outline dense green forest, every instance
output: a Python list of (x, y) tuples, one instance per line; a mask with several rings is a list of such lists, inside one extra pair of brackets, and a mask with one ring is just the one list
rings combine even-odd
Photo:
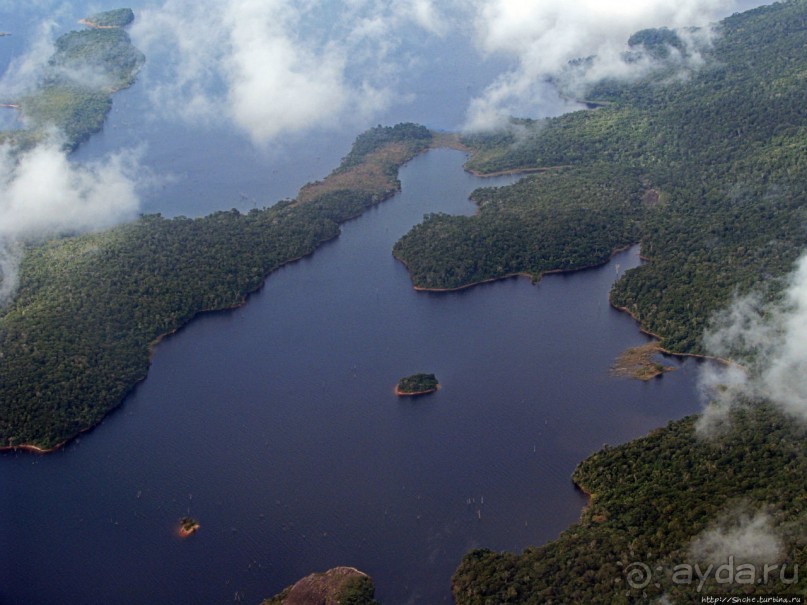
[(115, 9), (94, 14), (86, 18), (85, 21), (92, 26), (104, 28), (115, 28), (124, 27), (130, 24), (134, 21), (134, 14), (132, 10), (128, 8), (123, 8), (119, 9)]
[(401, 395), (423, 394), (433, 392), (438, 388), (439, 384), (435, 375), (430, 373), (418, 373), (400, 379), (396, 388), (396, 392)]
[[(98, 423), (148, 371), (150, 345), (162, 335), (174, 331), (202, 311), (227, 308), (241, 303), (246, 295), (260, 287), (267, 274), (284, 264), (312, 252), (323, 242), (339, 235), (339, 225), (397, 190), (396, 168), (428, 146), (421, 135), (410, 140), (401, 134), (390, 144), (387, 130), (379, 127), (361, 136), (361, 145), (377, 136), (385, 142), (363, 155), (363, 163), (346, 168), (343, 164), (318, 186), (318, 196), (309, 195), (304, 202), (286, 200), (264, 210), (218, 212), (200, 219), (177, 218), (169, 220), (155, 214), (105, 232), (57, 239), (29, 249), (20, 266), (20, 286), (15, 298), (0, 317), (0, 444), (7, 446), (27, 444), (50, 449)], [(350, 173), (372, 169), (392, 176), (376, 184), (376, 191), (341, 189), (328, 185), (334, 174), (340, 184), (351, 181)], [(396, 154), (385, 152), (394, 143)]]
[[(34, 90), (19, 99), (8, 99), (7, 102), (18, 103), (26, 124), (25, 130), (0, 133), (0, 139), (13, 141), (23, 148), (36, 144), (48, 128), (55, 127), (65, 136), (64, 144), (67, 149), (73, 149), (92, 134), (101, 130), (112, 103), (111, 94), (131, 85), (145, 60), (144, 55), (133, 46), (127, 33), (118, 27), (67, 32), (55, 41), (55, 50)], [(107, 12), (96, 16), (106, 20), (115, 19), (129, 22), (134, 18), (130, 9), (119, 9), (106, 18)]]
[[(734, 411), (730, 430), (708, 441), (695, 434), (693, 417), (674, 422), (644, 438), (596, 453), (577, 467), (573, 480), (594, 495), (580, 522), (543, 547), (530, 548), (520, 555), (478, 549), (466, 555), (452, 580), (456, 605), (565, 604), (694, 603), (699, 595), (759, 595), (806, 594), (807, 582), (803, 569), (807, 563), (807, 543), (802, 529), (807, 525), (807, 450), (804, 446), (807, 430), (771, 407), (760, 403)], [(727, 513), (726, 526), (744, 517), (754, 518), (761, 510), (770, 521), (770, 532), (781, 537), (784, 553), (768, 583), (730, 584), (712, 570), (703, 586), (695, 575), (691, 582), (683, 566), (699, 564), (705, 577), (708, 564), (689, 548), (694, 537), (715, 527), (715, 520)], [(652, 573), (646, 587), (642, 572), (636, 563), (647, 565)], [(738, 549), (735, 565), (749, 564)], [(798, 582), (792, 582), (795, 566), (799, 565)]]
[(610, 167), (597, 167), (587, 170), (573, 168), (552, 170), (526, 178), (512, 186), (476, 190), (471, 197), (481, 210), (475, 217), (453, 216), (441, 213), (432, 214), (395, 244), (393, 253), (406, 264), (417, 287), (444, 289), (456, 288), (510, 274), (527, 273), (537, 282), (543, 272), (551, 270), (567, 270), (603, 263), (609, 258), (613, 250), (635, 241), (638, 236), (637, 224), (644, 213), (642, 182), (636, 172)]
[[(516, 119), (509, 130), (463, 138), (475, 151), (467, 167), (485, 173), (520, 169), (551, 169), (512, 186), (473, 194), (481, 209), (476, 217), (431, 216), (396, 244), (395, 254), (409, 267), (416, 287), (453, 288), (518, 272), (538, 277), (545, 270), (575, 268), (605, 261), (612, 249), (630, 242), (641, 242), (646, 264), (628, 273), (611, 292), (614, 305), (628, 308), (649, 331), (661, 335), (664, 347), (675, 352), (702, 352), (700, 338), (710, 313), (728, 303), (735, 291), (747, 291), (762, 281), (788, 273), (807, 240), (802, 224), (807, 183), (807, 108), (803, 100), (807, 81), (807, 6), (800, 0), (764, 7), (728, 18), (719, 25), (713, 46), (702, 50), (703, 65), (689, 69), (660, 62), (658, 71), (636, 83), (600, 82), (584, 96), (604, 106), (545, 120)], [(636, 48), (676, 39), (670, 30), (648, 30), (632, 38)]]

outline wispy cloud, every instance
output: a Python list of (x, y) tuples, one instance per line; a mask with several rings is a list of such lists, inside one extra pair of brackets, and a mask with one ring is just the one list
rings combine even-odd
[[(21, 151), (10, 143), (0, 145), (0, 304), (4, 304), (16, 289), (18, 265), (26, 243), (62, 234), (98, 230), (135, 217), (140, 204), (136, 183), (143, 181), (139, 166), (139, 152), (123, 151), (100, 160), (82, 165), (70, 161), (64, 150), (62, 133), (52, 131), (42, 135), (46, 138), (31, 150)], [(0, 83), (0, 98), (12, 101), (25, 94), (35, 93), (46, 71), (57, 69), (47, 63), (53, 53), (54, 21), (49, 20), (40, 24), (28, 51), (11, 62)], [(105, 75), (84, 71), (72, 74), (84, 83), (102, 81)], [(72, 75), (61, 68), (58, 73), (66, 78)]]
[(762, 398), (773, 402), (791, 416), (807, 422), (807, 255), (803, 255), (796, 264), (795, 270), (787, 279), (787, 285), (782, 299), (772, 302), (758, 293), (752, 293), (738, 298), (725, 310), (714, 317), (710, 328), (703, 339), (710, 354), (735, 359), (743, 367), (715, 368), (705, 369), (701, 379), (710, 403), (703, 416), (699, 426), (702, 431), (708, 431), (719, 424), (731, 408), (744, 398)]
[(774, 518), (766, 510), (752, 510), (746, 505), (737, 505), (727, 510), (717, 519), (713, 525), (695, 538), (690, 546), (690, 554), (694, 560), (714, 565), (725, 564), (730, 558), (739, 564), (772, 564), (780, 561), (785, 551), (784, 539), (776, 528)]
[(20, 96), (29, 92), (41, 81), (50, 57), (54, 54), (53, 33), (57, 23), (53, 20), (47, 20), (38, 24), (37, 30), (32, 39), (32, 44), (24, 54), (11, 60), (8, 67), (0, 80), (0, 97), (5, 101), (17, 100)]
[(677, 2), (662, 0), (623, 1), (617, 0), (571, 0), (567, 2), (514, 2), (507, 0), (480, 0), (477, 4), (474, 18), (480, 48), (484, 53), (504, 55), (514, 58), (517, 66), (498, 77), (469, 107), (466, 126), (470, 130), (485, 129), (499, 125), (505, 117), (513, 114), (535, 116), (559, 113), (575, 106), (564, 104), (546, 82), (548, 78), (563, 71), (571, 59), (594, 57), (588, 78), (615, 77), (631, 77), (647, 70), (649, 60), (627, 63), (621, 58), (630, 35), (641, 29), (665, 26), (674, 28), (707, 25), (734, 5), (730, 0), (684, 0)]
[(433, 3), (426, 0), (409, 0), (397, 3), (354, 0), (340, 4), (314, 1), (294, 2), (287, 0), (220, 0), (202, 3), (185, 0), (167, 0), (164, 4), (141, 11), (131, 32), (136, 44), (149, 54), (168, 58), (167, 78), (152, 88), (155, 106), (192, 122), (213, 122), (225, 118), (248, 134), (256, 144), (263, 145), (282, 135), (316, 128), (333, 127), (346, 123), (363, 123), (390, 105), (396, 97), (400, 66), (391, 57), (401, 41), (398, 27), (411, 23), (436, 36), (446, 30), (443, 19)]

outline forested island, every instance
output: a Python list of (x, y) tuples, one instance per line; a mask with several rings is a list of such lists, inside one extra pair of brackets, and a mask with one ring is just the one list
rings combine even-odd
[(145, 60), (144, 55), (132, 45), (129, 35), (121, 28), (135, 19), (131, 9), (121, 9), (98, 14), (85, 21), (96, 19), (102, 23), (116, 23), (114, 25), (69, 32), (55, 39), (55, 49), (36, 88), (17, 99), (5, 99), (3, 103), (18, 106), (27, 122), (26, 129), (0, 132), (0, 142), (10, 143), (22, 149), (30, 148), (43, 140), (54, 126), (64, 137), (63, 145), (71, 151), (91, 135), (101, 130), (112, 103), (112, 93), (132, 85)]
[(189, 536), (196, 532), (200, 528), (200, 524), (194, 518), (190, 517), (183, 517), (180, 521), (180, 528), (179, 530), (180, 536), (184, 538)]
[(423, 395), (435, 392), (439, 387), (438, 380), (434, 374), (418, 373), (400, 379), (395, 390), (396, 394), (400, 396), (412, 396)]

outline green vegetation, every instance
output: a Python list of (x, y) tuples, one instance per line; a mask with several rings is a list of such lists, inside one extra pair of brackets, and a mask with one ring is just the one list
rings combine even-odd
[(318, 185), (318, 194), (307, 186), (305, 201), (286, 201), (269, 208), (242, 214), (234, 210), (192, 220), (182, 217), (168, 220), (156, 215), (145, 216), (136, 222), (101, 233), (58, 239), (28, 250), (21, 264), (18, 293), (0, 317), (0, 445), (11, 446), (30, 444), (48, 450), (98, 423), (148, 372), (150, 346), (163, 335), (175, 331), (203, 311), (229, 308), (242, 303), (247, 294), (259, 288), (268, 274), (284, 264), (314, 251), (321, 243), (339, 235), (339, 225), (396, 191), (396, 176), (375, 183), (376, 189), (355, 190), (340, 188), (369, 166), (389, 168), (390, 157), (404, 163), (423, 148), (419, 139), (412, 142), (398, 141), (392, 154), (383, 146), (365, 157), (365, 163), (336, 173)]
[(375, 591), (375, 587), (371, 578), (367, 576), (360, 576), (351, 579), (346, 583), (341, 592), (338, 602), (342, 605), (379, 605), (378, 601), (374, 599)]
[(391, 127), (377, 126), (359, 135), (356, 139), (350, 152), (343, 160), (339, 170), (343, 171), (362, 163), (368, 155), (384, 147), (394, 143), (402, 143), (408, 145), (419, 145), (423, 149), (427, 148), (432, 140), (432, 134), (430, 130), (421, 125), (410, 123), (401, 123)]
[[(585, 96), (605, 106), (545, 120), (516, 120), (506, 132), (465, 137), (463, 142), (476, 150), (467, 168), (487, 173), (520, 169), (551, 169), (511, 187), (473, 194), (481, 209), (476, 217), (431, 216), (396, 244), (395, 254), (405, 262), (417, 287), (454, 288), (519, 272), (537, 278), (543, 270), (574, 268), (607, 260), (611, 248), (638, 241), (649, 263), (629, 272), (612, 290), (612, 303), (633, 313), (645, 329), (661, 336), (664, 348), (678, 352), (702, 353), (700, 338), (710, 313), (727, 305), (735, 291), (743, 292), (790, 271), (807, 240), (802, 224), (807, 186), (807, 115), (803, 101), (807, 72), (806, 2), (802, 0), (781, 3), (733, 16), (723, 21), (713, 47), (702, 51), (704, 66), (671, 79), (668, 64), (643, 81), (627, 84), (611, 81), (599, 83)], [(644, 46), (669, 39), (670, 32), (639, 33), (633, 42)], [(574, 229), (578, 220), (588, 221), (584, 228)]]
[(124, 27), (130, 24), (134, 21), (134, 14), (132, 10), (128, 8), (122, 8), (107, 11), (95, 14), (88, 17), (84, 20), (89, 25), (102, 28), (119, 28)]
[[(58, 38), (55, 43), (55, 52), (49, 62), (50, 67), (55, 68), (54, 79), (59, 80), (67, 79), (84, 80), (88, 86), (114, 90), (130, 86), (146, 58), (132, 45), (127, 33), (121, 29), (89, 29), (70, 32)], [(77, 71), (79, 76), (73, 77)]]
[(100, 131), (112, 104), (110, 94), (94, 89), (67, 83), (44, 86), (34, 94), (21, 99), (20, 104), (24, 116), (39, 128), (54, 125), (64, 134), (69, 147), (73, 147), (93, 133)]
[(48, 64), (43, 78), (37, 89), (18, 100), (20, 108), (29, 125), (25, 131), (0, 134), (0, 138), (13, 141), (23, 147), (35, 144), (47, 128), (55, 126), (65, 137), (65, 147), (73, 149), (92, 134), (100, 131), (111, 106), (111, 94), (131, 85), (145, 60), (143, 54), (132, 45), (127, 33), (121, 29), (107, 29), (91, 29), (70, 32), (58, 38), (55, 43), (55, 51)]
[(396, 389), (396, 393), (400, 395), (413, 395), (430, 393), (436, 391), (439, 386), (438, 380), (434, 374), (418, 373), (402, 378), (398, 383)]
[(471, 196), (480, 208), (479, 214), (472, 217), (432, 214), (395, 244), (393, 254), (407, 265), (416, 287), (430, 289), (450, 289), (512, 274), (527, 274), (536, 282), (545, 271), (575, 269), (603, 263), (609, 259), (613, 251), (630, 243), (638, 238), (637, 223), (645, 211), (642, 202), (643, 185), (637, 175), (625, 170), (592, 168), (588, 170), (574, 169), (558, 169), (531, 176), (509, 187), (479, 189)]
[[(693, 539), (713, 526), (715, 518), (737, 511), (767, 511), (771, 517), (773, 529), (784, 541), (783, 563), (788, 565), (787, 579), (792, 577), (793, 565), (807, 565), (807, 547), (802, 530), (807, 523), (807, 497), (804, 490), (807, 474), (806, 429), (765, 404), (734, 412), (730, 431), (708, 441), (695, 435), (693, 418), (687, 418), (625, 445), (605, 449), (583, 462), (574, 472), (574, 480), (593, 496), (579, 523), (545, 546), (527, 549), (520, 555), (479, 550), (467, 554), (452, 580), (457, 605), (601, 603), (605, 605), (654, 602), (665, 594), (671, 603), (693, 603), (699, 580), (688, 583), (673, 575), (677, 565), (702, 563), (689, 549)], [(712, 573), (701, 594), (739, 595), (806, 594), (807, 580), (802, 573), (797, 584), (781, 583), (778, 568), (769, 584), (752, 586), (716, 582)], [(626, 578), (633, 562), (643, 562), (654, 571), (653, 581), (643, 590), (630, 588)]]
[[(406, 123), (402, 123), (392, 127), (374, 127), (358, 136), (347, 156), (343, 158), (340, 164), (325, 180), (307, 184), (298, 192), (297, 201), (308, 204), (315, 199), (322, 206), (328, 205), (329, 201), (344, 198), (368, 197), (374, 202), (382, 200), (401, 188), (397, 175), (399, 167), (414, 156), (428, 149), (432, 141), (432, 134), (422, 126)], [(356, 208), (356, 215), (364, 209), (361, 203)]]

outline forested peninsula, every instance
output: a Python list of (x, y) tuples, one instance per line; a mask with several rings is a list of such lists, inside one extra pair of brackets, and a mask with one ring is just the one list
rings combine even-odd
[(244, 214), (232, 209), (196, 219), (180, 217), (169, 220), (155, 214), (104, 232), (56, 239), (30, 248), (21, 262), (19, 291), (0, 317), (0, 445), (50, 451), (98, 423), (148, 372), (150, 348), (165, 335), (174, 332), (201, 312), (225, 309), (242, 304), (248, 294), (259, 288), (268, 274), (283, 265), (313, 252), (320, 244), (339, 235), (339, 225), (398, 191), (397, 168), (430, 146), (433, 137), (427, 128), (410, 123), (376, 128), (359, 135), (343, 162), (325, 180), (303, 186), (297, 198)]

